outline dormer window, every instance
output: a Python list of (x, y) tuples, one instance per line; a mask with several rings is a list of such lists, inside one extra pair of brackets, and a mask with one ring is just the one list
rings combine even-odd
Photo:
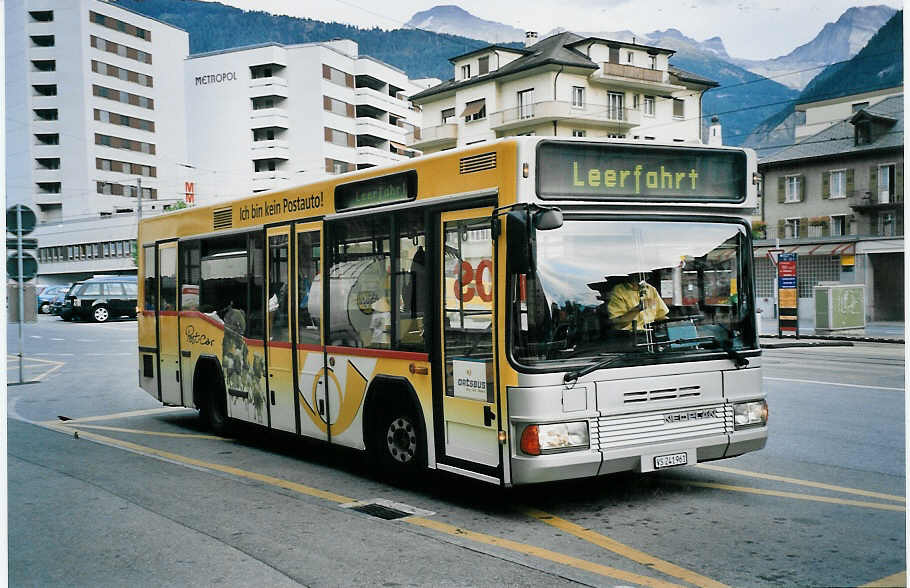
[(857, 146), (869, 144), (872, 142), (871, 133), (871, 121), (867, 120), (863, 120), (855, 123), (855, 145)]
[(483, 75), (489, 73), (489, 56), (485, 56), (478, 59), (478, 75)]
[(461, 75), (462, 79), (469, 79), (471, 76), (471, 68), (470, 64), (466, 64), (461, 67)]

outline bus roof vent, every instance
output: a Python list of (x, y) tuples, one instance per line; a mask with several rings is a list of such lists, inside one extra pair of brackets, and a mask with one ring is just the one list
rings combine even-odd
[(459, 164), (459, 168), (460, 174), (467, 174), (496, 168), (496, 152), (490, 152), (461, 158)]
[(218, 209), (213, 211), (213, 229), (215, 230), (231, 228), (233, 224), (232, 219), (232, 208), (228, 208)]

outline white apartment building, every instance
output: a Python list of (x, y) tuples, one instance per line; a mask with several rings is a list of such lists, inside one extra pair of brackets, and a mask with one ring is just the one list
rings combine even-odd
[(849, 119), (857, 112), (863, 109), (877, 104), (887, 98), (903, 94), (903, 86), (898, 86), (893, 88), (888, 88), (822, 100), (797, 104), (795, 110), (804, 114), (806, 120), (795, 127), (795, 140), (799, 141)]
[(696, 142), (701, 140), (701, 96), (718, 83), (668, 65), (672, 50), (593, 37), (586, 38), (566, 32), (537, 41), (536, 33), (528, 33), (528, 43), (524, 49), (493, 45), (452, 58), (455, 78), (411, 96), (412, 102), (423, 109), (423, 126), (408, 139), (409, 146), (427, 153), (507, 136), (533, 134), (540, 135), (630, 138), (666, 142)]
[(188, 178), (183, 63), (189, 52), (188, 34), (181, 29), (100, 0), (7, 0), (4, 6), (6, 71), (6, 200), (29, 205), (38, 214), (39, 283), (66, 283), (98, 272), (136, 272), (132, 254), (136, 236), (137, 197), (140, 184), (146, 214), (159, 213), (163, 205), (183, 196), (185, 182)]
[(329, 42), (286, 46), (272, 43), (195, 55), (186, 60), (186, 85), (189, 147), (195, 168), (194, 192), (198, 203), (309, 182), (333, 174), (402, 161), (417, 154), (405, 146), (405, 136), (421, 123), (419, 116), (406, 97), (422, 89), (410, 82), (404, 72), (371, 57), (358, 55), (358, 45), (349, 39)]

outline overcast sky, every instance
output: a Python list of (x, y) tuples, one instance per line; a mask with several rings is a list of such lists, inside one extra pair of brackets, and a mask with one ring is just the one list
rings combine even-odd
[(900, 0), (648, 0), (449, 0), (389, 0), (385, 2), (360, 0), (219, 0), (223, 3), (247, 9), (344, 23), (362, 27), (400, 28), (414, 13), (444, 4), (456, 4), (479, 18), (500, 22), (525, 30), (535, 30), (542, 34), (557, 27), (588, 32), (627, 30), (643, 34), (659, 29), (675, 28), (700, 41), (715, 36), (721, 37), (730, 55), (739, 58), (761, 59), (781, 56), (814, 38), (826, 23), (833, 22), (850, 6), (885, 4), (897, 9), (903, 6)]

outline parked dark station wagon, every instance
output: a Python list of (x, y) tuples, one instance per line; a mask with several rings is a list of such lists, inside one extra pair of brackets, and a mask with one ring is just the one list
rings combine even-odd
[(104, 322), (112, 318), (124, 316), (135, 318), (137, 310), (137, 282), (135, 276), (96, 276), (75, 285), (66, 296), (66, 305), (72, 317), (97, 322)]

